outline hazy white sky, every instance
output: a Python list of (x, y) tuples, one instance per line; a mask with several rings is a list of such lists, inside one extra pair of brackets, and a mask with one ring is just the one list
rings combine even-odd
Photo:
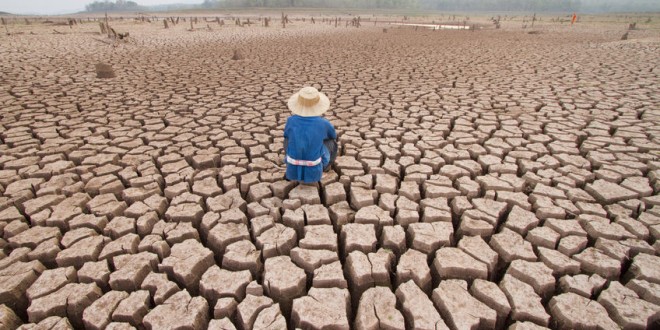
[[(15, 14), (63, 14), (76, 12), (84, 10), (85, 6), (95, 0), (0, 0), (0, 11), (3, 11)], [(203, 0), (132, 0), (141, 5), (173, 4), (176, 3), (198, 4), (203, 2)]]

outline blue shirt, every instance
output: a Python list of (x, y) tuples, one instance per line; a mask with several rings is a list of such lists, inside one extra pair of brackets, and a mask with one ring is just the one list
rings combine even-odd
[(302, 181), (306, 183), (319, 182), (322, 176), (324, 166), (328, 164), (329, 160), (329, 152), (322, 142), (327, 139), (337, 139), (336, 132), (332, 124), (326, 119), (320, 116), (312, 117), (304, 117), (296, 115), (292, 115), (287, 120), (284, 130), (284, 137), (288, 139), (288, 147), (285, 151), (288, 156), (294, 159), (299, 160), (315, 161), (322, 157), (322, 163), (315, 166), (306, 166), (292, 165), (287, 162), (286, 175), (286, 179), (293, 180)]

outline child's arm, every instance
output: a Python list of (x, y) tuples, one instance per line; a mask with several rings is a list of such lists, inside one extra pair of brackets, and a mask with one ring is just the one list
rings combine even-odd
[(283, 144), (283, 151), (285, 154), (286, 156), (288, 148), (289, 128), (289, 119), (287, 119), (284, 130), (283, 137), (284, 137)]
[(285, 124), (283, 135), (285, 139), (288, 139), (289, 135), (288, 137), (289, 125), (289, 120), (288, 118)]
[(328, 132), (327, 139), (331, 139), (336, 140), (337, 138), (337, 136), (336, 131), (334, 127), (330, 122), (326, 120), (328, 127)]

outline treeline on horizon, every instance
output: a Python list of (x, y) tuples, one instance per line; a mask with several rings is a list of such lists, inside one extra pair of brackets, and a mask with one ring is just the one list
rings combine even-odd
[(208, 8), (274, 7), (299, 7), (322, 8), (353, 8), (376, 9), (407, 9), (453, 11), (573, 11), (600, 12), (625, 11), (660, 11), (660, 1), (656, 0), (204, 0), (201, 7)]
[(204, 8), (220, 8), (225, 7), (229, 8), (248, 7), (299, 7), (322, 8), (354, 8), (377, 9), (421, 9), (444, 10), (464, 10), (468, 11), (483, 10), (501, 10), (505, 11), (537, 9), (539, 10), (552, 9), (570, 10), (577, 7), (581, 0), (205, 0), (202, 5)]
[(138, 11), (146, 9), (147, 7), (140, 6), (137, 2), (133, 1), (119, 0), (114, 1), (116, 2), (108, 1), (96, 1), (89, 4), (85, 6), (87, 12), (101, 12), (110, 11), (108, 12), (117, 11)]
[(588, 12), (637, 12), (660, 11), (660, 1), (656, 0), (205, 0), (197, 5), (190, 5), (140, 6), (137, 1), (118, 0), (112, 1), (106, 0), (92, 2), (85, 7), (88, 12), (157, 10), (170, 8), (205, 9), (240, 8), (290, 8), (294, 7), (307, 8), (335, 8), (358, 9), (398, 9), (452, 11), (508, 11), (561, 12), (571, 11)]

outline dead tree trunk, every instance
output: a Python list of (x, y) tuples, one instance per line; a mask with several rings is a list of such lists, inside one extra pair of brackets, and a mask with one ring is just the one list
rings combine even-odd
[(107, 11), (105, 13), (105, 29), (108, 35), (108, 37), (112, 37), (111, 33), (110, 32), (111, 29), (108, 22), (108, 18)]
[(118, 35), (114, 29), (110, 27), (108, 27), (109, 35), (110, 38), (117, 39)]
[(170, 28), (169, 27), (167, 21), (168, 20), (163, 20), (165, 30), (166, 29)]
[(97, 63), (95, 66), (97, 77), (98, 78), (106, 79), (107, 78), (112, 78), (116, 77), (116, 75), (111, 65), (103, 63)]
[(9, 33), (8, 28), (6, 22), (4, 18), (0, 18), (1, 22), (4, 27), (6, 31), (6, 34), (9, 35), (10, 35), (10, 31)]
[(117, 39), (117, 38), (122, 39), (129, 36), (128, 32), (123, 34), (119, 33), (119, 34), (111, 27), (109, 25), (108, 21), (107, 12), (106, 11), (105, 21), (104, 23), (100, 22), (99, 22), (102, 34), (107, 34), (108, 38)]

